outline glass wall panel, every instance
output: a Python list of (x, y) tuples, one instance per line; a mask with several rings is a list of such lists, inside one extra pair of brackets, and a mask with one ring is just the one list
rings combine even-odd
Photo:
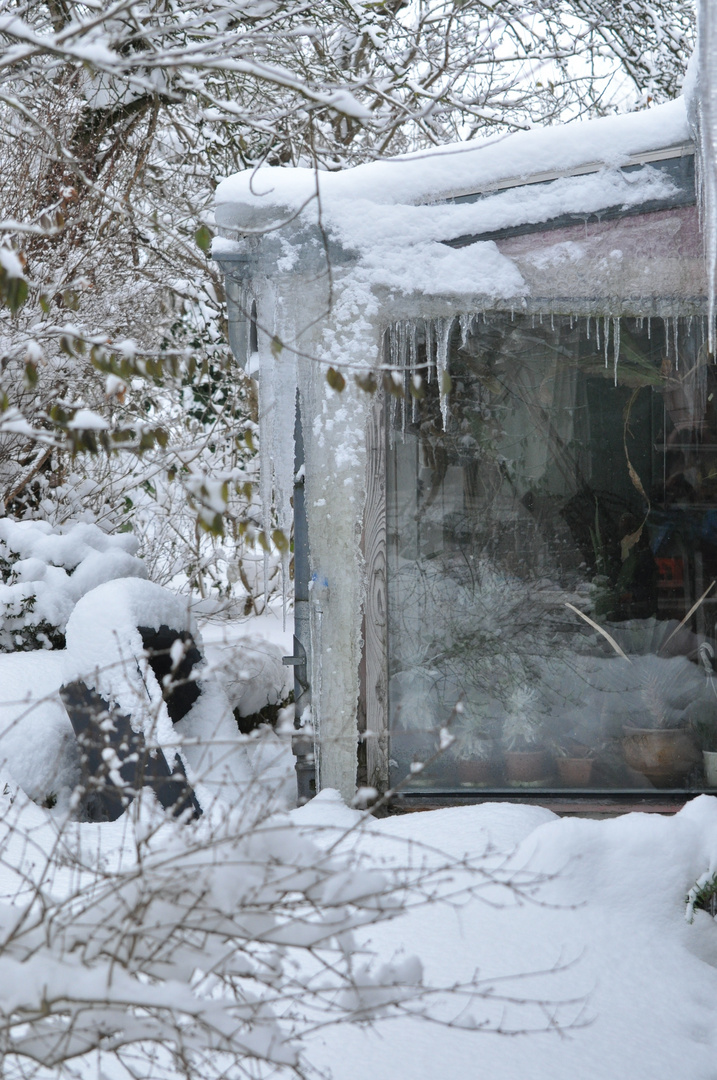
[[(451, 385), (445, 428), (436, 373), (413, 400), (393, 402), (389, 436), (388, 515), (389, 691), (392, 784), (410, 775), (410, 786), (439, 790), (532, 788), (607, 792), (710, 789), (717, 785), (703, 750), (717, 752), (717, 683), (713, 675), (717, 597), (717, 371), (707, 354), (702, 319), (672, 321), (620, 319), (618, 365), (612, 336), (607, 367), (603, 320), (493, 314), (452, 335), (448, 361)], [(441, 728), (447, 728), (454, 742), (436, 757)], [(417, 356), (426, 363), (425, 344)]]

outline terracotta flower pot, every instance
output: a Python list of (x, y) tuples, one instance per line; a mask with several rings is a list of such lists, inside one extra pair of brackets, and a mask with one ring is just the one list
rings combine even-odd
[(580, 758), (558, 757), (556, 761), (559, 776), (562, 783), (569, 787), (587, 786), (590, 782), (592, 773), (593, 759), (589, 758)]
[(656, 787), (678, 787), (683, 785), (690, 772), (701, 762), (701, 755), (690, 733), (682, 729), (649, 729), (625, 728), (622, 743), (625, 760), (629, 767), (642, 774)]
[(545, 778), (550, 773), (550, 763), (548, 754), (543, 748), (525, 751), (506, 751), (505, 758), (505, 767), (507, 780), (514, 783), (529, 783), (539, 781)]
[(492, 762), (489, 760), (467, 760), (457, 762), (457, 773), (458, 779), (461, 784), (485, 784), (490, 781), (492, 773)]

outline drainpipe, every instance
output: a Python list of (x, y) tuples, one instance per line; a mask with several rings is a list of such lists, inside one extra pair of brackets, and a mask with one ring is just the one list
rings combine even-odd
[[(308, 530), (305, 503), (304, 474), (304, 449), (299, 397), (297, 392), (295, 423), (295, 476), (293, 496), (294, 520), (294, 623), (293, 656), (283, 658), (284, 664), (294, 666), (295, 732), (292, 738), (292, 749), (296, 759), (297, 785), (299, 806), (308, 801), (316, 794), (316, 773), (313, 734), (311, 723), (311, 691), (309, 679), (310, 637), (309, 584), (310, 580)], [(309, 723), (308, 729), (303, 727), (302, 723)]]

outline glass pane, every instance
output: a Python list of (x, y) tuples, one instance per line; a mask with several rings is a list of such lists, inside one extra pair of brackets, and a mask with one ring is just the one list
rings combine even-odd
[[(463, 341), (456, 325), (449, 352), (451, 388), (445, 431), (435, 371), (421, 400), (393, 401), (388, 460), (389, 654), (392, 784), (414, 771), (409, 785), (445, 790), (467, 787), (614, 791), (712, 788), (717, 777), (706, 774), (704, 750), (717, 752), (717, 683), (713, 675), (717, 597), (717, 370), (706, 353), (703, 320), (610, 320), (609, 362), (606, 367), (605, 320), (497, 315), (478, 318)], [(445, 725), (456, 741), (421, 771), (415, 764), (432, 758)], [(616, 331), (619, 335), (619, 364), (613, 362)]]

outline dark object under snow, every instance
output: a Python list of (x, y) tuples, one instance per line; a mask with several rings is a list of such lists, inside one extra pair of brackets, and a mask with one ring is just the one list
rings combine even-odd
[[(191, 810), (191, 817), (196, 819), (203, 813), (188, 781), (181, 758), (175, 753), (172, 771), (161, 748), (148, 748), (143, 733), (133, 728), (131, 719), (103, 699), (99, 693), (78, 680), (63, 686), (60, 693), (81, 749), (82, 789), (82, 816), (88, 821), (110, 821), (119, 818), (135, 796), (146, 786), (152, 789), (162, 806), (177, 817)], [(191, 635), (185, 631), (177, 631), (164, 624), (157, 629), (138, 627), (150, 666), (163, 692), (170, 720), (175, 724), (186, 715), (202, 693), (192, 676), (193, 669), (202, 657)], [(184, 654), (177, 664), (172, 661), (171, 649), (176, 640), (183, 642)]]

